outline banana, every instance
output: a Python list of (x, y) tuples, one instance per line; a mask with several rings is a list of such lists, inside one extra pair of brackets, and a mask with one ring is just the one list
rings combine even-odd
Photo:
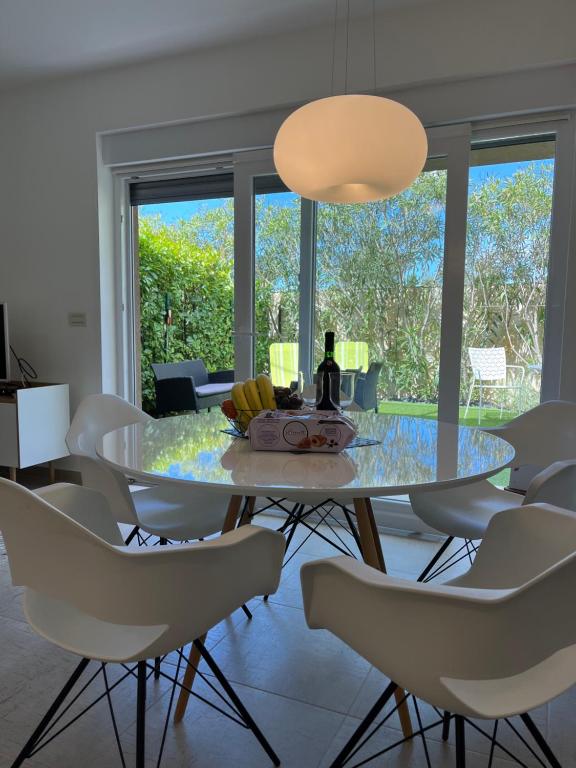
[(249, 411), (250, 411), (250, 407), (246, 398), (244, 390), (244, 382), (236, 382), (233, 386), (231, 392), (231, 398), (238, 412), (238, 416), (237, 419), (244, 430), (247, 427), (251, 418)]
[(250, 415), (256, 415), (256, 412), (262, 411), (263, 407), (258, 388), (254, 379), (247, 379), (244, 383), (244, 393), (250, 408), (254, 412)]
[(266, 409), (276, 410), (276, 404), (273, 386), (270, 377), (265, 374), (259, 374), (256, 378), (256, 383), (259, 392), (263, 407)]

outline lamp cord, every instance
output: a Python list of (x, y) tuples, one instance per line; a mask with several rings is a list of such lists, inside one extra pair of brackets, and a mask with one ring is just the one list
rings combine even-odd
[(27, 386), (31, 379), (34, 380), (38, 378), (38, 374), (32, 365), (25, 359), (18, 356), (11, 344), (10, 349), (16, 361), (19, 368), (22, 383)]
[[(335, 79), (338, 20), (339, 0), (334, 0), (333, 30), (332, 51), (331, 90), (331, 95), (335, 96)], [(376, 48), (376, 0), (372, 0), (372, 57), (373, 91), (375, 94), (377, 87), (377, 71)], [(346, 0), (346, 37), (345, 64), (344, 93), (348, 94), (348, 70), (349, 56), (350, 34), (350, 0)]]
[(372, 0), (372, 33), (373, 55), (373, 90), (375, 95), (377, 86), (376, 65), (376, 14), (375, 10), (376, 4), (376, 0)]
[(345, 84), (344, 93), (347, 94), (348, 92), (348, 70), (349, 48), (350, 17), (350, 0), (347, 0), (347, 7), (346, 30), (346, 47), (345, 70)]
[(335, 94), (335, 73), (336, 51), (337, 28), (338, 18), (338, 0), (334, 0), (334, 5), (333, 33), (332, 52), (332, 66), (331, 89), (331, 95), (334, 96)]

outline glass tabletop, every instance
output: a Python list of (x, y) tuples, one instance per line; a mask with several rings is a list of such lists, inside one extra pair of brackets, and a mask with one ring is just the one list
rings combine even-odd
[(298, 492), (325, 498), (332, 496), (355, 498), (406, 493), (417, 488), (424, 489), (441, 484), (445, 487), (496, 474), (514, 458), (514, 450), (505, 440), (475, 428), (410, 417), (369, 413), (347, 413), (357, 424), (359, 436), (378, 439), (380, 444), (347, 449), (339, 454), (264, 452), (250, 450), (249, 440), (231, 437), (223, 431), (230, 425), (220, 412), (207, 414), (191, 414), (156, 420), (119, 429), (105, 436), (98, 452), (105, 461), (141, 480), (167, 481), (193, 483), (229, 494), (298, 497)]

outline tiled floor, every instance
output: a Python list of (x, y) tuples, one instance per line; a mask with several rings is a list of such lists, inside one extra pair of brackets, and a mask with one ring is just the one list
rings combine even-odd
[[(285, 768), (327, 768), (364, 714), (380, 694), (387, 682), (381, 674), (337, 639), (324, 631), (309, 631), (303, 618), (298, 569), (303, 562), (332, 553), (328, 545), (317, 537), (311, 537), (285, 569), (279, 591), (266, 602), (252, 600), (253, 620), (249, 622), (240, 610), (216, 628), (209, 636), (209, 648), (279, 755)], [(78, 660), (37, 637), (28, 627), (21, 613), (18, 591), (11, 586), (7, 559), (0, 541), (0, 767), (8, 766)], [(251, 734), (196, 700), (191, 700), (184, 722), (169, 726), (163, 765), (169, 768), (262, 768), (271, 764)], [(120, 765), (105, 700), (27, 764), (47, 768), (106, 768)], [(576, 738), (574, 731), (576, 692), (571, 692), (533, 714), (565, 768), (576, 768)], [(417, 537), (382, 535), (383, 546), (390, 573), (413, 578), (433, 553), (437, 543)], [(164, 681), (151, 682), (148, 703), (149, 765), (154, 767), (156, 750), (160, 741), (170, 686)], [(114, 693), (121, 735), (130, 766), (133, 762), (135, 726), (135, 689), (129, 678)], [(377, 767), (425, 768), (422, 742), (417, 740), (369, 763)], [(428, 747), (433, 766), (454, 766), (454, 742), (442, 743), (438, 729), (429, 734)], [(477, 768), (488, 764), (489, 742), (473, 731), (468, 734), (468, 768)], [(400, 739), (399, 723), (394, 717), (379, 733), (364, 756)], [(502, 739), (529, 766), (538, 765), (511, 733), (502, 732)], [(493, 768), (505, 768), (514, 765), (499, 754)], [(277, 518), (261, 518), (259, 524), (278, 525)], [(431, 708), (421, 705), (424, 719), (431, 717)], [(207, 694), (204, 683), (197, 690)]]

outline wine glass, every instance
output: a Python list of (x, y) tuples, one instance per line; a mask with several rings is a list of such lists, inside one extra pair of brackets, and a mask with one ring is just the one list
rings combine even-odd
[(302, 398), (305, 405), (313, 408), (316, 404), (316, 384), (306, 384), (306, 378), (303, 371), (298, 371), (298, 393)]
[(339, 404), (341, 409), (344, 410), (352, 404), (354, 399), (354, 391), (356, 376), (356, 371), (343, 371), (330, 373), (331, 383), (331, 392), (334, 393), (339, 389)]
[(305, 385), (305, 379), (304, 372), (302, 371), (298, 371), (297, 388), (296, 390), (298, 395), (302, 396), (304, 391)]

